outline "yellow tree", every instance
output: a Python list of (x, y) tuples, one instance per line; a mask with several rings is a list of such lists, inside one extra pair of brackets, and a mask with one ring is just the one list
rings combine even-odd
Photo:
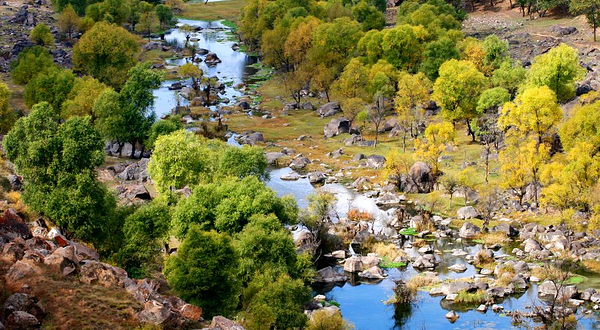
[(76, 32), (80, 25), (81, 20), (71, 4), (69, 4), (60, 12), (57, 23), (58, 28), (61, 33), (67, 36), (68, 40), (72, 38), (74, 33)]
[(446, 148), (446, 144), (454, 142), (456, 135), (454, 127), (450, 122), (442, 122), (429, 125), (425, 131), (425, 140), (419, 139), (415, 139), (416, 157), (424, 161), (430, 165), (435, 175), (439, 174), (439, 159)]
[(385, 171), (386, 176), (392, 180), (396, 181), (396, 183), (399, 189), (401, 184), (402, 176), (407, 174), (414, 162), (413, 156), (405, 153), (399, 153), (396, 149), (392, 149), (386, 156)]
[(536, 137), (539, 145), (544, 142), (544, 138), (548, 133), (552, 133), (557, 124), (562, 120), (563, 116), (562, 111), (557, 102), (555, 93), (546, 86), (529, 88), (516, 98), (514, 102), (509, 102), (503, 106), (500, 117), (498, 121), (499, 126), (503, 129), (513, 128), (519, 134), (524, 136), (533, 133)]
[(394, 101), (395, 109), (399, 123), (403, 129), (404, 133), (403, 140), (403, 151), (406, 151), (406, 139), (408, 131), (414, 138), (413, 128), (416, 127), (424, 121), (424, 107), (430, 100), (429, 90), (431, 87), (431, 83), (424, 73), (410, 74), (407, 72), (401, 72), (398, 77), (397, 92)]
[(460, 171), (457, 176), (458, 187), (462, 190), (464, 197), (464, 205), (466, 206), (468, 202), (469, 191), (473, 189), (478, 185), (476, 168), (469, 166)]
[(198, 91), (199, 89), (199, 82), (202, 77), (203, 73), (203, 71), (196, 65), (192, 63), (188, 62), (180, 67), (179, 70), (179, 75), (185, 78), (193, 80), (192, 81), (192, 86), (194, 90)]
[(298, 67), (303, 62), (306, 60), (308, 52), (312, 46), (312, 38), (313, 32), (320, 23), (322, 22), (313, 16), (310, 16), (301, 21), (298, 21), (297, 25), (293, 24), (283, 47), (285, 55), (290, 61), (294, 69)]
[(9, 103), (11, 92), (7, 85), (0, 81), (0, 134), (7, 133), (10, 129), (11, 126), (15, 119), (14, 113), (11, 109)]
[(89, 76), (85, 76), (82, 78), (76, 78), (75, 82), (67, 100), (62, 105), (62, 114), (65, 119), (75, 116), (91, 116), (94, 122), (97, 116), (93, 111), (93, 107), (95, 102), (102, 92), (108, 88), (106, 85), (95, 79)]

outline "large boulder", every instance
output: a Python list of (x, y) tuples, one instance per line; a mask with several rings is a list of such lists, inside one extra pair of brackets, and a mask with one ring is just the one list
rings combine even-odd
[(99, 284), (108, 287), (114, 286), (117, 287), (123, 287), (125, 278), (128, 278), (126, 271), (120, 268), (112, 266), (108, 264), (92, 260), (85, 260), (80, 267), (80, 282), (87, 284)]
[(526, 254), (538, 251), (542, 251), (543, 250), (543, 246), (537, 241), (534, 239), (530, 239), (532, 238), (525, 240), (523, 244), (524, 244), (524, 251)]
[(287, 157), (288, 156), (280, 152), (268, 152), (264, 154), (266, 155), (265, 156), (269, 165), (278, 165), (279, 160), (285, 157)]
[(361, 258), (357, 256), (353, 256), (353, 257), (347, 259), (344, 264), (344, 271), (348, 272), (353, 273), (361, 272), (363, 269), (363, 264)]
[(341, 112), (342, 111), (339, 102), (330, 102), (323, 105), (317, 110), (317, 114), (319, 114), (322, 118), (332, 116), (337, 114)]
[(209, 66), (214, 66), (221, 62), (221, 61), (218, 56), (214, 53), (213, 52), (209, 52), (206, 56), (205, 60), (203, 61)]
[(340, 134), (347, 133), (350, 131), (350, 121), (344, 118), (333, 118), (329, 123), (324, 126), (324, 136), (328, 138), (330, 138), (336, 136)]
[(5, 276), (6, 284), (10, 286), (16, 286), (17, 282), (26, 277), (37, 274), (41, 272), (39, 267), (32, 262), (27, 260), (19, 260), (11, 266)]
[(307, 165), (311, 163), (310, 159), (306, 157), (299, 157), (292, 160), (292, 161), (289, 166), (291, 168), (294, 170), (299, 170), (304, 169)]
[(401, 178), (401, 190), (408, 193), (427, 193), (432, 192), (435, 181), (430, 167), (426, 163), (422, 162), (416, 162), (409, 170), (408, 175)]
[(23, 311), (15, 311), (8, 316), (6, 320), (6, 328), (9, 329), (20, 330), (39, 329), (39, 322), (37, 318), (33, 315)]
[(148, 175), (147, 171), (149, 160), (148, 158), (143, 158), (137, 162), (132, 164), (128, 166), (120, 173), (115, 176), (122, 180), (138, 180), (144, 182), (148, 180)]
[(186, 304), (182, 307), (181, 311), (181, 315), (186, 318), (193, 321), (198, 321), (201, 319), (202, 315), (202, 310), (200, 307), (190, 304)]
[(576, 285), (562, 285), (558, 282), (546, 281), (538, 286), (538, 295), (541, 297), (550, 298), (552, 299), (556, 297), (560, 300), (575, 298), (578, 293)]
[(373, 266), (363, 271), (358, 273), (358, 276), (363, 278), (374, 279), (382, 279), (386, 277), (386, 276), (382, 270), (379, 266)]
[(324, 268), (317, 271), (315, 276), (314, 281), (320, 283), (329, 283), (344, 282), (348, 279), (346, 275), (342, 273), (337, 272), (331, 267), (329, 266)]
[(44, 258), (44, 264), (48, 265), (56, 271), (65, 276), (72, 274), (76, 271), (79, 260), (76, 254), (74, 246), (66, 246), (57, 248), (53, 253), (49, 255)]
[(479, 234), (480, 234), (481, 230), (480, 228), (469, 222), (465, 222), (459, 231), (459, 236), (463, 238), (470, 239), (474, 238), (475, 237)]
[(413, 268), (421, 270), (424, 269), (432, 269), (436, 267), (438, 263), (439, 263), (434, 254), (425, 254), (425, 255), (417, 257), (417, 258), (413, 263)]
[(152, 301), (147, 301), (144, 305), (144, 309), (135, 315), (140, 322), (155, 325), (168, 325), (172, 323), (176, 316), (170, 309), (169, 307), (155, 300), (150, 300)]
[(214, 316), (211, 323), (209, 327), (213, 329), (230, 330), (245, 330), (245, 328), (241, 326), (241, 325), (222, 316)]
[(312, 172), (308, 174), (308, 178), (310, 183), (313, 184), (322, 184), (324, 183), (326, 179), (326, 175), (322, 172), (318, 171), (314, 172)]
[(3, 212), (0, 216), (0, 232), (7, 235), (11, 237), (20, 237), (24, 239), (29, 239), (32, 235), (29, 228), (25, 222), (21, 218), (14, 209), (10, 208)]
[(470, 206), (465, 206), (457, 210), (457, 217), (464, 220), (477, 218), (481, 215), (479, 213), (474, 207)]
[(3, 315), (9, 315), (16, 311), (21, 311), (26, 312), (33, 315), (37, 318), (42, 318), (46, 315), (45, 310), (38, 300), (38, 299), (34, 297), (24, 293), (15, 293), (8, 298), (5, 302), (3, 306)]

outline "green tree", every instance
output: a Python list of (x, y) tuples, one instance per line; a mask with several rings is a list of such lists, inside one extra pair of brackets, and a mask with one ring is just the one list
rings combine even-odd
[(121, 27), (103, 22), (99, 22), (83, 35), (77, 44), (73, 47), (73, 59), (74, 69), (93, 76), (100, 81), (112, 87), (117, 88), (126, 81), (128, 71), (135, 65), (137, 56), (140, 49), (137, 38)]
[(502, 109), (501, 115), (498, 121), (499, 126), (504, 129), (511, 127), (521, 136), (534, 135), (540, 145), (544, 143), (545, 137), (549, 137), (553, 132), (553, 130), (562, 119), (563, 115), (561, 108), (557, 103), (556, 96), (552, 90), (546, 86), (527, 89), (512, 102), (505, 104)]
[(371, 30), (371, 31), (366, 32), (364, 36), (360, 39), (357, 45), (357, 52), (364, 58), (364, 62), (368, 64), (372, 64), (376, 63), (379, 59), (383, 57), (383, 50), (382, 46), (384, 31)]
[(11, 95), (11, 91), (5, 83), (0, 82), (0, 134), (4, 134), (8, 132), (16, 119), (16, 116), (14, 112), (11, 108), (9, 103)]
[(248, 283), (257, 272), (261, 272), (264, 269), (276, 269), (278, 272), (290, 274), (298, 274), (297, 267), (297, 255), (293, 239), (289, 232), (282, 226), (280, 221), (276, 216), (272, 215), (257, 214), (252, 216), (244, 229), (235, 236), (234, 246), (240, 257), (240, 271), (239, 275), (244, 283)]
[(353, 7), (352, 10), (353, 17), (362, 24), (363, 31), (369, 31), (374, 29), (379, 30), (383, 29), (385, 26), (385, 15), (374, 6), (369, 4), (363, 0)]
[(369, 81), (367, 68), (359, 61), (361, 60), (354, 58), (346, 66), (334, 86), (335, 91), (343, 98), (346, 99), (359, 98), (364, 100), (368, 100), (368, 95), (367, 90)]
[(167, 28), (173, 24), (174, 20), (174, 16), (173, 12), (170, 7), (167, 6), (163, 4), (158, 4), (155, 8), (155, 12), (158, 19), (160, 23), (160, 26), (161, 30)]
[(192, 224), (198, 224), (203, 230), (215, 229), (221, 232), (235, 233), (241, 231), (253, 215), (260, 214), (266, 215), (271, 213), (275, 214), (281, 223), (290, 223), (295, 222), (297, 214), (297, 207), (291, 198), (278, 198), (275, 192), (267, 187), (254, 176), (250, 176), (242, 179), (230, 178), (221, 180), (217, 183), (201, 184), (195, 187), (191, 196), (180, 201), (174, 211), (173, 218), (173, 234), (178, 238), (183, 238)]
[(125, 23), (130, 15), (132, 9), (129, 2), (125, 2), (121, 0), (103, 0), (102, 2), (98, 2), (90, 5), (85, 9), (86, 16), (92, 19), (96, 22), (104, 21), (115, 24), (119, 25)]
[(257, 273), (247, 287), (243, 292), (243, 308), (249, 315), (249, 329), (300, 329), (305, 327), (307, 319), (303, 312), (304, 306), (310, 301), (312, 296), (311, 291), (300, 279), (294, 280), (287, 274), (282, 274), (270, 269), (266, 269), (261, 272)]
[(145, 13), (141, 13), (138, 24), (136, 26), (138, 31), (146, 36), (150, 39), (151, 34), (156, 31), (160, 28), (159, 23), (157, 16), (155, 12), (149, 12)]
[(78, 30), (81, 23), (81, 19), (80, 19), (72, 5), (68, 4), (60, 13), (57, 22), (57, 26), (59, 30), (62, 34), (66, 35), (68, 39), (72, 38), (74, 33)]
[(511, 99), (509, 92), (505, 88), (499, 87), (488, 89), (482, 92), (477, 103), (477, 113), (483, 114), (489, 111), (493, 113), (497, 113), (498, 107), (503, 105)]
[(571, 0), (569, 9), (572, 13), (577, 14), (582, 14), (586, 16), (588, 23), (593, 29), (594, 41), (597, 41), (597, 36), (596, 32), (598, 25), (600, 22), (600, 1), (596, 0)]
[(385, 59), (396, 68), (402, 70), (409, 70), (417, 67), (421, 59), (422, 48), (421, 43), (415, 34), (412, 26), (408, 25), (399, 25), (392, 29), (384, 30), (384, 33), (381, 46), (383, 54), (383, 58)]
[(491, 77), (492, 83), (495, 87), (500, 87), (504, 88), (509, 91), (509, 92), (513, 98), (515, 96), (520, 86), (525, 80), (527, 71), (520, 65), (508, 60), (499, 65), (501, 66), (493, 72)]
[(11, 62), (11, 77), (13, 82), (20, 85), (25, 85), (36, 75), (45, 73), (54, 67), (56, 67), (51, 56), (47, 50), (40, 46), (35, 46), (19, 53), (16, 61)]
[(67, 7), (71, 6), (79, 15), (83, 15), (88, 4), (88, 0), (53, 0), (53, 2), (57, 8), (57, 12), (61, 12), (67, 9)]
[(577, 107), (572, 110), (568, 118), (561, 126), (559, 130), (562, 145), (567, 151), (569, 150), (579, 143), (587, 143), (593, 146), (596, 146), (594, 153), (600, 152), (600, 100), (593, 103)]
[(60, 69), (56, 67), (52, 67), (49, 71), (43, 74), (39, 74), (29, 81), (26, 86), (23, 97), (27, 106), (31, 107), (35, 104), (44, 101), (48, 102), (55, 109), (60, 110), (64, 101), (67, 99), (75, 83), (75, 77), (71, 70), (64, 69)]
[(526, 85), (533, 87), (548, 86), (556, 95), (559, 102), (565, 102), (575, 95), (575, 82), (583, 77), (585, 70), (579, 65), (579, 58), (577, 50), (565, 44), (561, 44), (548, 52), (535, 58), (527, 76)]
[(67, 119), (73, 116), (91, 116), (92, 122), (96, 122), (97, 116), (93, 109), (94, 104), (99, 97), (108, 87), (104, 84), (89, 76), (85, 76), (81, 78), (76, 78), (67, 100), (62, 103), (62, 114), (63, 118)]
[(144, 145), (149, 148), (154, 148), (154, 144), (158, 138), (163, 135), (166, 135), (184, 128), (184, 126), (181, 122), (180, 118), (177, 116), (173, 116), (168, 119), (156, 121), (152, 126), (150, 130), (149, 136)]
[(431, 81), (435, 81), (437, 79), (440, 66), (447, 61), (451, 59), (459, 59), (459, 53), (455, 42), (446, 37), (440, 39), (427, 44), (424, 54), (425, 60), (421, 63), (420, 70), (427, 75), (427, 76)]
[(59, 226), (64, 233), (97, 244), (108, 238), (108, 233), (113, 225), (112, 216), (116, 203), (114, 198), (96, 178), (96, 167), (102, 164), (104, 159), (104, 144), (100, 136), (91, 125), (88, 117), (79, 117), (70, 119), (61, 124), (59, 114), (45, 101), (34, 106), (30, 114), (18, 120), (3, 142), (7, 157), (16, 165), (18, 171), (25, 179), (25, 189), (22, 200), (32, 209), (48, 216)]
[(507, 42), (499, 39), (496, 35), (491, 35), (486, 37), (483, 43), (483, 50), (485, 53), (484, 64), (494, 70), (499, 68), (501, 64), (505, 62), (508, 58), (508, 52), (509, 48)]
[(312, 63), (321, 63), (328, 67), (335, 68), (336, 72), (341, 72), (348, 62), (354, 53), (358, 42), (363, 36), (361, 26), (358, 22), (346, 17), (334, 19), (334, 22), (321, 24), (316, 28), (313, 34), (313, 45), (309, 52), (309, 61)]
[(125, 219), (123, 226), (124, 240), (125, 243), (114, 257), (117, 263), (127, 271), (130, 276), (138, 278), (149, 276), (151, 272), (159, 270), (162, 245), (167, 239), (170, 222), (170, 211), (166, 203), (159, 199), (155, 199), (148, 204), (141, 206)]
[(470, 125), (470, 120), (478, 116), (476, 109), (480, 94), (485, 88), (487, 82), (485, 76), (479, 72), (473, 63), (466, 61), (450, 60), (441, 66), (439, 72), (439, 77), (435, 83), (433, 89), (433, 99), (441, 106), (443, 116), (447, 119), (454, 122), (461, 120), (465, 120), (468, 128), (468, 132), (475, 141), (475, 135)]
[(202, 308), (203, 314), (207, 317), (218, 315), (230, 316), (237, 307), (240, 290), (240, 281), (238, 277), (239, 258), (232, 246), (230, 237), (226, 234), (220, 234), (214, 231), (204, 232), (194, 225), (190, 229), (178, 250), (176, 255), (170, 256), (166, 262), (164, 272), (170, 287), (184, 300)]
[(43, 23), (38, 23), (30, 33), (29, 37), (32, 42), (38, 45), (45, 46), (54, 46), (54, 37), (51, 32), (48, 26)]

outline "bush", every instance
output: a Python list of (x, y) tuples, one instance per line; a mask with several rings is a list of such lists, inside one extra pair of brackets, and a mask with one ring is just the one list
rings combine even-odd
[(307, 327), (307, 330), (349, 330), (353, 328), (352, 325), (345, 321), (339, 312), (334, 313), (324, 310), (318, 310), (313, 312), (313, 313)]
[(180, 120), (180, 119), (177, 115), (166, 120), (159, 120), (155, 122), (152, 126), (150, 130), (149, 136), (145, 144), (146, 147), (152, 149), (157, 138), (163, 135), (166, 135), (179, 130), (183, 129), (184, 127)]
[(40, 102), (48, 102), (55, 109), (60, 110), (64, 101), (66, 101), (75, 83), (75, 77), (71, 70), (63, 70), (56, 67), (53, 67), (45, 73), (36, 75), (26, 85), (23, 97), (27, 106), (30, 107)]
[(55, 66), (52, 57), (46, 49), (40, 46), (36, 46), (24, 50), (19, 53), (16, 61), (11, 62), (11, 78), (15, 84), (24, 85), (28, 83), (32, 78), (39, 74), (43, 74)]
[(40, 23), (34, 27), (31, 32), (29, 37), (32, 42), (38, 45), (45, 46), (54, 46), (54, 38), (48, 26), (43, 23)]
[(488, 298), (487, 293), (483, 290), (480, 289), (473, 293), (469, 293), (465, 290), (460, 290), (462, 291), (458, 292), (457, 296), (454, 301), (454, 303), (459, 304), (482, 304), (487, 302)]
[(240, 284), (238, 273), (239, 258), (232, 246), (230, 237), (226, 234), (220, 234), (214, 231), (207, 232), (203, 231), (196, 225), (192, 225), (176, 254), (169, 257), (166, 263), (164, 272), (170, 286), (181, 298), (188, 302), (201, 307), (206, 318), (216, 315), (230, 316), (237, 307)]

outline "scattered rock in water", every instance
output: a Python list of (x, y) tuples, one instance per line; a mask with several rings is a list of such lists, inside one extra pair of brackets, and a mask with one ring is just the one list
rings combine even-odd
[(209, 52), (206, 56), (205, 60), (203, 61), (209, 66), (214, 66), (221, 62), (221, 61), (218, 56), (214, 53), (213, 52)]
[(457, 273), (461, 273), (466, 271), (467, 269), (467, 267), (463, 264), (458, 264), (458, 263), (453, 265), (449, 267), (448, 268), (448, 269)]
[(358, 276), (361, 277), (371, 279), (382, 279), (386, 277), (386, 276), (383, 271), (379, 266), (373, 266), (369, 268), (368, 269), (358, 273)]
[(326, 178), (327, 178), (325, 174), (323, 172), (317, 171), (316, 172), (312, 172), (308, 174), (308, 178), (310, 183), (313, 184), (321, 184), (325, 183)]
[(451, 323), (454, 323), (457, 319), (458, 321), (459, 316), (455, 311), (451, 311), (444, 315)]
[(282, 153), (283, 152), (269, 152), (265, 153), (265, 156), (269, 165), (278, 165), (280, 159), (281, 159), (288, 156), (287, 155)]
[(294, 159), (289, 166), (291, 169), (296, 170), (301, 170), (311, 163), (310, 159), (309, 159), (306, 157), (299, 157), (295, 159)]
[(560, 283), (556, 283), (552, 281), (546, 281), (538, 286), (538, 295), (541, 297), (545, 297), (553, 299), (554, 297), (558, 297), (558, 299), (568, 299), (575, 298), (578, 292), (576, 285), (571, 285), (561, 286)]
[(324, 268), (317, 271), (316, 274), (314, 281), (320, 283), (328, 283), (345, 282), (348, 278), (345, 274), (336, 272), (332, 267), (329, 266)]
[(434, 254), (426, 254), (423, 256), (419, 256), (413, 263), (413, 268), (418, 269), (432, 269), (436, 267), (439, 262), (437, 260)]
[(280, 178), (281, 180), (288, 181), (295, 181), (299, 179), (300, 179), (300, 175), (297, 173), (293, 171), (292, 172), (285, 174), (283, 174)]
[(486, 313), (488, 308), (487, 307), (485, 304), (481, 304), (477, 309), (477, 311), (482, 313)]

